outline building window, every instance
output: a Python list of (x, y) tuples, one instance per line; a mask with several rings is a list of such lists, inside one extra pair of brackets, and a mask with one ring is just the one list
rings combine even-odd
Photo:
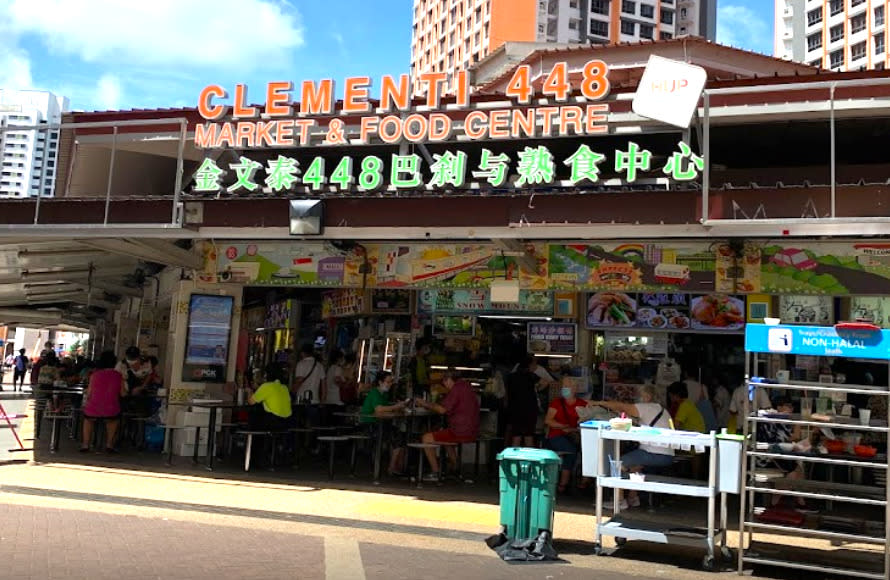
[(851, 8), (859, 5), (865, 3), (865, 0), (851, 0)]
[(687, 9), (684, 7), (683, 6), (680, 10), (680, 19), (686, 19), (687, 17)]
[(570, 0), (569, 5), (570, 8), (578, 9), (578, 0)]
[(866, 26), (866, 14), (861, 14), (851, 18), (850, 22), (851, 26), (851, 33), (854, 34), (859, 32), (865, 30)]
[(807, 37), (807, 45), (808, 51), (816, 50), (822, 47), (822, 35), (821, 31), (816, 33), (812, 34)]
[(865, 58), (866, 54), (866, 43), (867, 42), (863, 41), (858, 43), (851, 46), (851, 60), (856, 60), (860, 59)]
[(844, 0), (831, 0), (830, 5), (830, 12), (831, 16), (839, 14), (844, 11)]
[(568, 25), (569, 29), (572, 30), (577, 30), (578, 28), (578, 20), (574, 19), (570, 19)]
[(830, 55), (830, 68), (837, 68), (842, 66), (844, 57), (843, 49), (833, 51)]
[(640, 4), (640, 16), (646, 18), (654, 18), (654, 7), (650, 5), (646, 4)]
[(885, 36), (883, 31), (874, 37), (874, 49), (875, 53), (880, 54), (885, 53)]
[(662, 0), (661, 4), (673, 6), (674, 5), (674, 1), (672, 0)]
[(621, 19), (620, 23), (621, 27), (621, 33), (628, 35), (635, 35), (636, 32), (635, 23), (629, 20)]
[(654, 30), (652, 25), (640, 23), (640, 37), (646, 39), (653, 39), (654, 35)]
[(621, 9), (621, 13), (632, 14), (636, 14), (636, 3), (632, 1), (628, 0), (622, 0)]
[(875, 27), (881, 26), (884, 24), (885, 12), (884, 6), (879, 6), (874, 9), (874, 17)]
[(592, 35), (609, 38), (609, 23), (603, 21), (597, 20), (590, 20), (590, 34)]
[(591, 7), (590, 9), (592, 13), (607, 15), (609, 14), (609, 10), (610, 4), (609, 0), (591, 0)]
[(664, 40), (669, 40), (673, 38), (673, 36), (671, 33), (667, 32), (661, 32), (661, 39)]
[(660, 19), (662, 24), (672, 25), (674, 21), (674, 12), (671, 10), (661, 9), (660, 14)]
[(830, 41), (835, 42), (844, 39), (844, 24), (840, 24), (834, 26), (830, 28)]

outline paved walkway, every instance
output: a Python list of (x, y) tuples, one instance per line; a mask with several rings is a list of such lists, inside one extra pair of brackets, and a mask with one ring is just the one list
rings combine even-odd
[[(598, 578), (613, 580), (634, 578), (713, 579), (715, 575), (700, 571), (701, 552), (631, 542), (609, 558), (592, 555), (593, 517), (589, 499), (561, 500), (556, 517), (556, 547), (564, 561), (558, 564), (511, 565), (500, 561), (482, 541), (500, 529), (496, 487), (483, 483), (416, 489), (404, 483), (388, 482), (378, 488), (363, 479), (328, 481), (320, 476), (323, 470), (279, 473), (226, 471), (211, 473), (184, 460), (172, 468), (152, 470), (130, 463), (129, 456), (38, 454), (39, 463), (0, 465), (0, 576), (14, 578), (290, 578), (314, 580), (501, 578), (505, 580)], [(772, 570), (773, 577), (815, 580), (815, 576)], [(691, 515), (674, 509), (675, 516), (687, 523)], [(89, 461), (91, 466), (54, 460)]]

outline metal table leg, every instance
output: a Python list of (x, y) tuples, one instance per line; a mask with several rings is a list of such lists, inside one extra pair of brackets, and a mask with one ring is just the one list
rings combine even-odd
[[(213, 471), (215, 450), (216, 428), (215, 430), (217, 415), (217, 407), (211, 406), (209, 415), (209, 428), (207, 450), (207, 469)], [(197, 447), (197, 441), (196, 443), (196, 449)]]
[(383, 443), (383, 433), (382, 424), (378, 421), (376, 425), (377, 433), (374, 467), (374, 484), (380, 484), (381, 459)]

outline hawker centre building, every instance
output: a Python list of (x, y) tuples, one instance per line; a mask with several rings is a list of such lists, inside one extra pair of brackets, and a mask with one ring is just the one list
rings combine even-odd
[[(814, 317), (805, 321), (827, 325), (890, 299), (890, 160), (885, 152), (890, 128), (890, 73), (883, 71), (836, 73), (690, 38), (635, 44), (554, 48), (507, 44), (453, 83), (464, 91), (449, 95), (435, 78), (405, 94), (402, 78), (336, 81), (347, 93), (329, 96), (320, 80), (312, 83), (312, 107), (290, 100), (307, 94), (301, 79), (248, 89), (209, 85), (192, 108), (67, 113), (62, 130), (55, 198), (0, 201), (0, 243), (7, 270), (0, 285), (1, 321), (88, 328), (97, 337), (96, 348), (139, 346), (159, 352), (172, 399), (242, 381), (256, 349), (292, 347), (325, 329), (331, 343), (342, 319), (387, 316), (375, 293), (398, 291), (408, 298), (395, 328), (420, 334), (435, 314), (537, 317), (576, 323), (579, 336), (569, 355), (582, 368), (597, 360), (597, 337), (608, 324), (587, 306), (596, 293), (726, 295), (742, 304), (746, 323), (771, 315)], [(230, 296), (234, 299), (223, 363), (203, 370), (187, 363), (187, 328), (194, 295)], [(640, 85), (652, 54), (704, 74), (704, 90), (694, 94), (687, 127), (634, 113), (633, 100), (640, 91), (667, 115), (689, 79), (665, 77)], [(653, 333), (717, 335), (721, 328), (649, 328)], [(255, 338), (271, 324), (294, 332)], [(743, 342), (736, 324), (723, 340)], [(386, 84), (387, 103), (369, 98)], [(309, 337), (299, 319), (313, 320)]]

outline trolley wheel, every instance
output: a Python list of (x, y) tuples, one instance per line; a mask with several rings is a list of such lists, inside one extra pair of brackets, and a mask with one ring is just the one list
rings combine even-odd
[(621, 537), (615, 537), (614, 540), (616, 544), (616, 545), (620, 547), (625, 545), (627, 542), (627, 538)]
[(702, 564), (702, 568), (706, 571), (710, 572), (716, 570), (716, 564), (714, 556), (710, 555), (706, 555), (703, 559)]
[(604, 552), (601, 544), (599, 543), (594, 543), (593, 546), (593, 551), (596, 556), (600, 556), (604, 555)]
[(735, 560), (735, 556), (731, 548), (727, 546), (723, 546), (721, 549), (721, 556), (725, 562), (731, 563)]

